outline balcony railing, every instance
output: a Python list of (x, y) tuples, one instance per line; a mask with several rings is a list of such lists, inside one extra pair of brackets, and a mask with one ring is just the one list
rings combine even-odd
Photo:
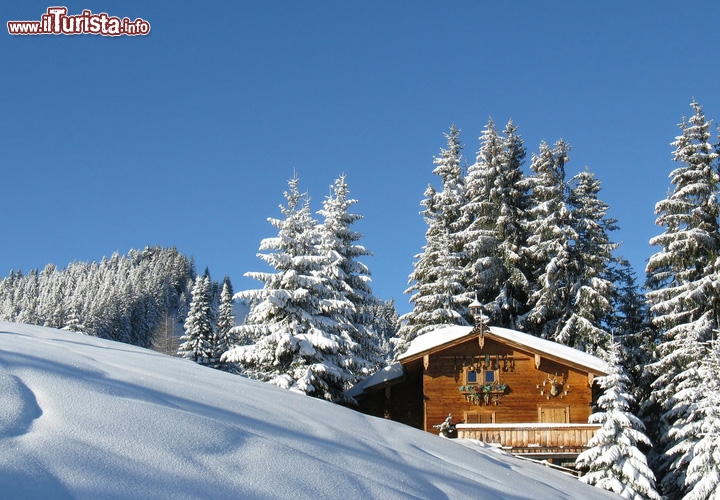
[(476, 439), (483, 442), (496, 444), (515, 453), (532, 454), (534, 450), (541, 454), (549, 449), (557, 450), (562, 449), (572, 452), (578, 452), (587, 447), (589, 441), (600, 428), (600, 425), (590, 424), (550, 423), (509, 423), (505, 424), (456, 424), (458, 438)]

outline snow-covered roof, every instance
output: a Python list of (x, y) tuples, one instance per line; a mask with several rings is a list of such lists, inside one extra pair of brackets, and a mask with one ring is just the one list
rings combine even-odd
[(361, 394), (366, 387), (372, 387), (386, 383), (390, 381), (402, 378), (404, 374), (401, 363), (396, 362), (380, 370), (371, 376), (365, 379), (345, 392), (349, 397), (355, 397)]
[(471, 332), (472, 328), (464, 326), (448, 326), (432, 331), (419, 336), (412, 340), (406, 352), (397, 358), (401, 361), (404, 359), (412, 358), (420, 354), (466, 336)]
[[(574, 348), (517, 331), (493, 326), (486, 333), (486, 338), (516, 345), (524, 348), (533, 353), (561, 360), (566, 360), (586, 368), (596, 374), (608, 374), (608, 365), (604, 360)], [(419, 336), (412, 341), (407, 351), (397, 359), (402, 363), (423, 355), (442, 346), (471, 336), (472, 327), (464, 326), (448, 326)]]

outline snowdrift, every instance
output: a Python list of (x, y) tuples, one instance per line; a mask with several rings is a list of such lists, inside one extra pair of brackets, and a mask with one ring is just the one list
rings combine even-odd
[(274, 498), (411, 499), (479, 498), (488, 499), (596, 499), (617, 497), (547, 468), (485, 449), (469, 447), (386, 420), (365, 416), (342, 407), (141, 348), (54, 329), (0, 322), (0, 481), (3, 499), (267, 499)]

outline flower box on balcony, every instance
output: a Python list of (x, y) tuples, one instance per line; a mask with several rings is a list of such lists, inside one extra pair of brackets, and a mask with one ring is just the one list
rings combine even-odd
[(505, 392), (507, 388), (506, 384), (495, 383), (483, 384), (475, 384), (460, 386), (459, 388), (460, 392), (464, 394), (467, 400), (475, 404), (480, 405), (500, 404), (500, 398)]

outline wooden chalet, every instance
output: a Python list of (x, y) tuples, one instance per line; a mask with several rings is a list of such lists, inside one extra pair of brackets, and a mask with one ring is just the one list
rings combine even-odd
[(395, 364), (379, 372), (352, 389), (349, 394), (357, 400), (361, 411), (401, 422), (429, 432), (440, 432), (433, 426), (440, 426), (450, 415), (459, 437), (475, 439), (500, 446), (515, 454), (546, 460), (559, 465), (571, 465), (600, 426), (586, 423), (600, 391), (594, 383), (595, 377), (607, 374), (607, 364), (596, 357), (575, 349), (513, 330), (480, 325), (475, 327), (450, 326), (419, 336)]

